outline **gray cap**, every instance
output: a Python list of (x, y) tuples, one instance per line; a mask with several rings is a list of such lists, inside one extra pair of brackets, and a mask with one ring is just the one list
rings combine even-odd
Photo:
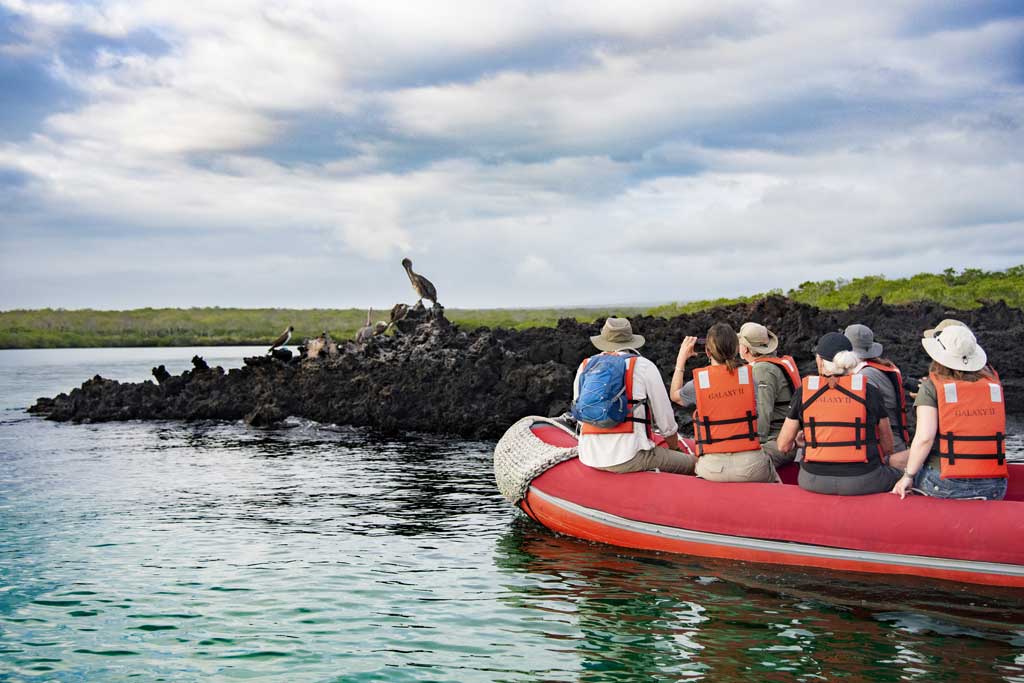
[(845, 336), (849, 339), (853, 347), (853, 351), (861, 360), (876, 358), (882, 354), (883, 348), (881, 344), (874, 342), (874, 338), (872, 330), (864, 324), (854, 324), (847, 327), (844, 332)]

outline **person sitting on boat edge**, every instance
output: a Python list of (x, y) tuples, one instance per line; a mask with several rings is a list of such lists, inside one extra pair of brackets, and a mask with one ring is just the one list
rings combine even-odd
[(1006, 423), (1003, 390), (999, 380), (985, 371), (987, 356), (970, 330), (961, 324), (945, 327), (940, 335), (922, 338), (922, 345), (932, 360), (928, 378), (922, 381), (915, 402), (917, 425), (902, 477), (891, 489), (903, 499), (910, 488), (929, 496), (944, 498), (980, 498), (999, 501), (1006, 496), (1008, 471), (1005, 458)]
[[(593, 468), (619, 473), (655, 470), (683, 474), (693, 474), (696, 457), (678, 450), (678, 427), (661, 374), (653, 362), (641, 356), (637, 350), (645, 344), (644, 336), (633, 334), (629, 319), (608, 317), (599, 335), (590, 337), (593, 345), (602, 352), (583, 361), (575, 375), (573, 391), (574, 412), (581, 395), (581, 379), (587, 366), (607, 355), (625, 357), (624, 395), (628, 403), (627, 420), (610, 427), (601, 427), (581, 421), (578, 448), (580, 462)], [(655, 425), (663, 436), (667, 447), (656, 446), (653, 440), (653, 429)]]
[(777, 356), (778, 337), (764, 326), (754, 322), (745, 322), (738, 331), (739, 356), (751, 365), (756, 386), (758, 413), (758, 434), (762, 449), (768, 454), (776, 468), (794, 461), (797, 448), (784, 452), (778, 448), (777, 439), (788, 413), (793, 394), (800, 385), (800, 374), (792, 356)]
[(694, 356), (697, 337), (688, 336), (681, 342), (670, 389), (671, 399), (687, 408), (695, 407), (694, 430), (698, 453), (695, 471), (698, 477), (718, 482), (775, 482), (779, 480), (769, 455), (762, 449), (758, 431), (757, 391), (752, 367), (738, 357), (738, 336), (728, 324), (716, 323), (707, 331), (706, 352), (711, 364), (693, 371), (694, 379), (683, 385), (685, 362)]
[(839, 332), (829, 332), (819, 340), (815, 350), (818, 375), (806, 376), (794, 395), (789, 413), (778, 440), (780, 449), (789, 450), (801, 434), (806, 445), (798, 481), (800, 487), (812, 492), (836, 495), (862, 495), (889, 491), (902, 475), (900, 471), (882, 463), (879, 440), (886, 452), (891, 452), (891, 429), (880, 394), (863, 376), (851, 374), (859, 361), (848, 338)]
[(910, 439), (907, 423), (907, 408), (902, 374), (897, 366), (889, 359), (882, 357), (883, 346), (874, 340), (873, 332), (868, 326), (861, 324), (853, 324), (844, 329), (844, 334), (851, 342), (854, 354), (862, 361), (854, 370), (855, 374), (863, 375), (869, 384), (879, 390), (893, 432), (893, 452), (900, 452), (907, 449)]

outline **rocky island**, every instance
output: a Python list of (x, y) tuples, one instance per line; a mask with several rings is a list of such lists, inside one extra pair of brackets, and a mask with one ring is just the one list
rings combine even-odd
[[(124, 383), (95, 376), (67, 394), (39, 399), (28, 411), (55, 421), (93, 422), (123, 420), (243, 420), (254, 426), (270, 426), (291, 415), (327, 423), (370, 427), (384, 432), (417, 431), (452, 434), (470, 438), (493, 438), (501, 435), (512, 422), (526, 414), (558, 415), (569, 408), (572, 378), (581, 359), (595, 352), (588, 339), (599, 332), (603, 319), (589, 324), (563, 318), (554, 328), (534, 328), (518, 331), (499, 328), (460, 329), (445, 317), (443, 308), (416, 306), (394, 326), (394, 335), (374, 336), (362, 342), (340, 342), (334, 355), (285, 361), (268, 355), (246, 358), (245, 367), (226, 371), (194, 358), (194, 368), (174, 377), (163, 373), (156, 382)], [(670, 374), (680, 341), (685, 334), (703, 334), (714, 322), (725, 321), (737, 329), (749, 319), (766, 325), (780, 336), (780, 350), (795, 357), (803, 374), (814, 370), (813, 344), (819, 336), (857, 322), (868, 325), (907, 378), (925, 375), (929, 360), (920, 345), (921, 332), (946, 317), (958, 318), (971, 327), (1003, 380), (1008, 413), (1024, 413), (1024, 361), (1019, 350), (1024, 334), (1024, 312), (998, 301), (967, 311), (949, 310), (936, 303), (889, 305), (865, 299), (844, 311), (823, 310), (774, 295), (751, 303), (721, 307), (671, 318), (632, 316), (633, 329), (648, 339), (642, 353)]]

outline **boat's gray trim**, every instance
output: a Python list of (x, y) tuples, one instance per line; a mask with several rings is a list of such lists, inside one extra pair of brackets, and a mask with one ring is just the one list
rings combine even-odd
[(849, 560), (923, 568), (961, 571), (972, 573), (986, 573), (1024, 577), (1024, 565), (983, 562), (934, 557), (877, 552), (812, 545), (786, 541), (776, 541), (697, 531), (632, 520), (590, 508), (551, 495), (530, 486), (531, 493), (546, 501), (576, 514), (619, 529), (683, 541), (694, 542), (752, 550), (777, 552), (828, 559)]

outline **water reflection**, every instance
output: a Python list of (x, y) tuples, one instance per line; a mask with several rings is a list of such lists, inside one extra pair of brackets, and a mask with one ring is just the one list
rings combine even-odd
[[(1009, 596), (948, 586), (887, 585), (818, 573), (623, 551), (560, 538), (518, 516), (496, 493), (490, 455), (494, 445), (420, 435), (384, 438), (370, 432), (293, 420), (282, 429), (256, 430), (239, 423), (122, 423), (65, 426), (25, 416), (21, 409), (38, 395), (64, 390), (90, 375), (76, 355), (66, 365), (23, 363), (0, 379), (0, 681), (226, 680), (311, 681), (541, 681), (915, 679), (1024, 680), (1024, 610)], [(113, 378), (147, 377), (155, 357), (105, 354)]]
[[(850, 676), (862, 680), (897, 680), (948, 675), (952, 671), (965, 678), (998, 674), (1006, 680), (1017, 680), (1024, 670), (1016, 660), (1024, 622), (1024, 603), (1011, 592), (932, 583), (923, 587), (911, 581), (891, 585), (836, 578), (823, 572), (769, 568), (643, 553), (625, 555), (611, 548), (556, 536), (522, 517), (497, 541), (495, 564), (517, 580), (504, 599), (562, 624), (554, 637), (580, 659), (579, 680), (589, 683), (635, 680), (813, 680)], [(561, 632), (577, 633), (566, 640)], [(955, 635), (956, 648), (947, 647)]]

